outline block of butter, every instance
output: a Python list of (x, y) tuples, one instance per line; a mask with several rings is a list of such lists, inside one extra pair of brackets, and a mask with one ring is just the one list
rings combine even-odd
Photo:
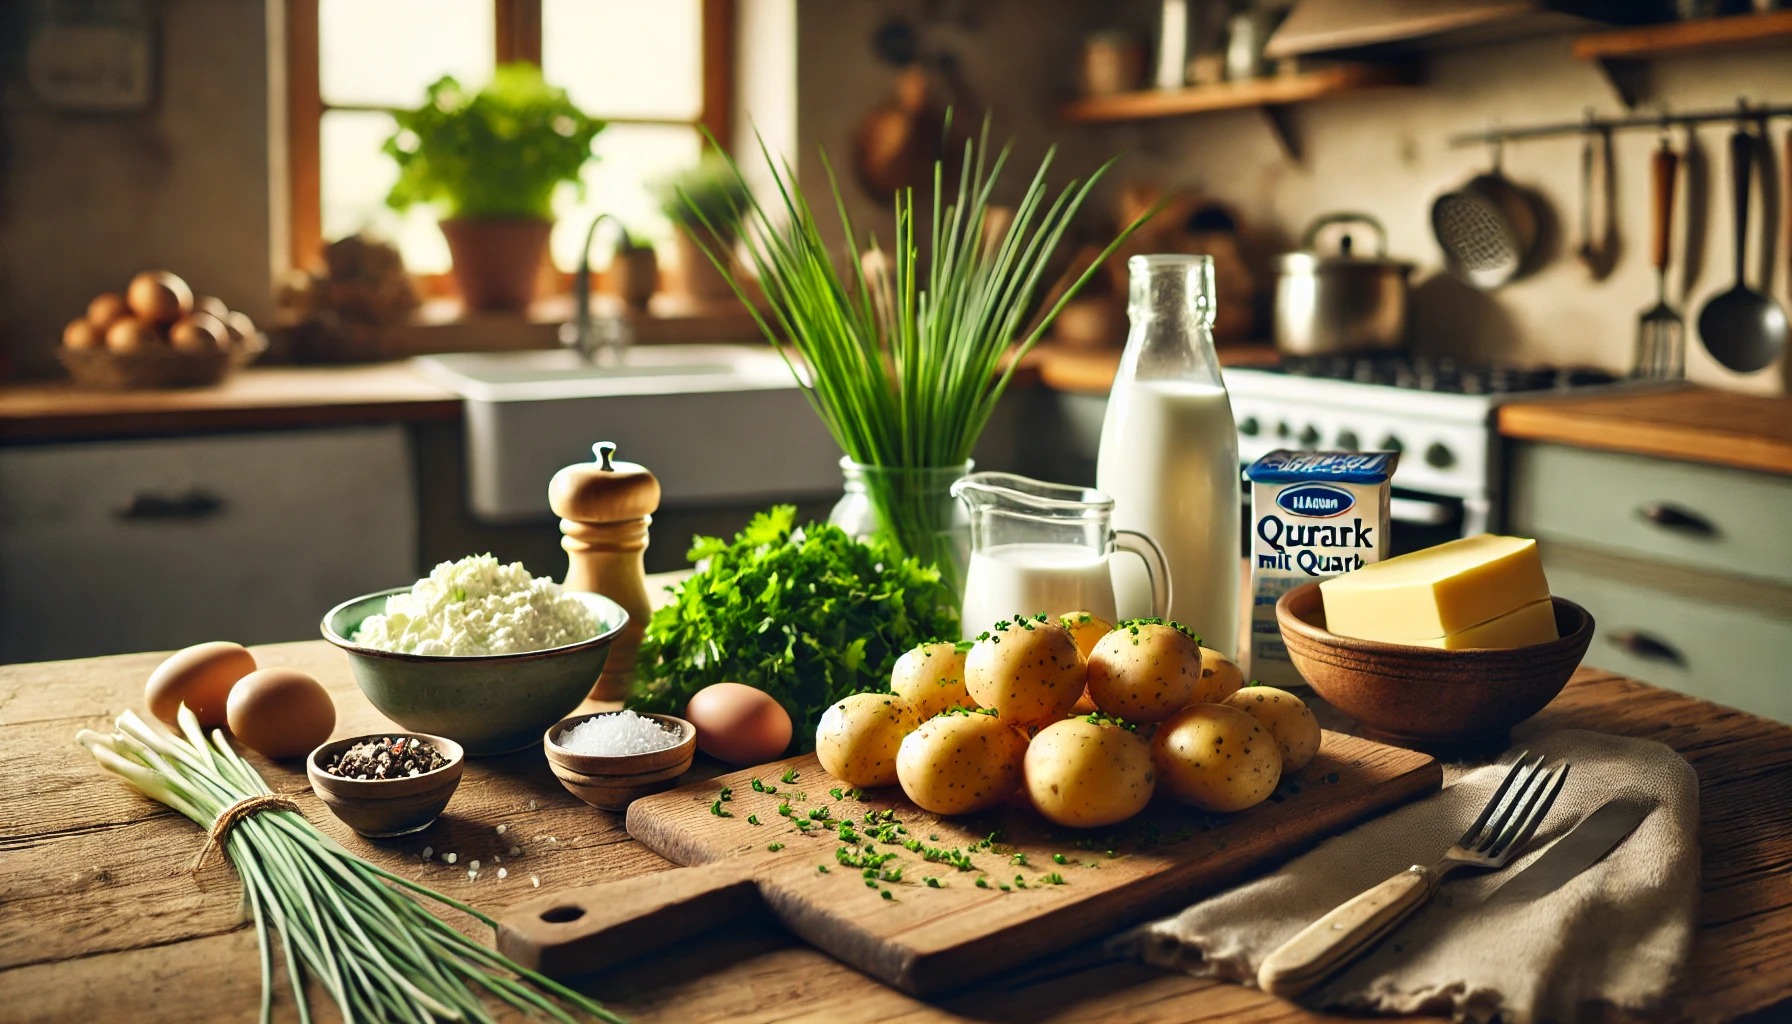
[(1485, 534), (1464, 538), (1366, 566), (1320, 584), (1328, 630), (1341, 636), (1403, 644), (1446, 638), (1550, 597), (1535, 540)]
[(1558, 639), (1553, 600), (1546, 599), (1527, 604), (1514, 611), (1443, 637), (1407, 640), (1405, 644), (1453, 650), (1478, 648), (1483, 649), (1522, 647)]

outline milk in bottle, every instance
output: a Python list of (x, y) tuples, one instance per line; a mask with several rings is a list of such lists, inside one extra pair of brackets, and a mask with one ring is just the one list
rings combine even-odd
[[(1235, 657), (1239, 634), (1238, 618), (1241, 490), (1236, 430), (1211, 336), (1214, 308), (1212, 260), (1207, 256), (1141, 255), (1129, 259), (1131, 329), (1109, 400), (1098, 453), (1097, 487), (1114, 499), (1113, 525), (1149, 534), (1163, 548), (1173, 589), (1169, 617), (1197, 631), (1205, 645)], [(1118, 613), (1122, 618), (1149, 615), (1150, 585), (1142, 566), (1130, 559), (1112, 562)]]

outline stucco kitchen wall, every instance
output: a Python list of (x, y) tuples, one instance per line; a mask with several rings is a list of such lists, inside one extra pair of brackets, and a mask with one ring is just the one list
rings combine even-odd
[(6, 159), (0, 171), (0, 343), (17, 376), (55, 374), (54, 351), (62, 328), (99, 291), (120, 291), (139, 269), (165, 268), (183, 275), (200, 294), (215, 294), (259, 320), (272, 315), (270, 280), (269, 82), (266, 9), (252, 0), (164, 0), (158, 6), (155, 100), (142, 114), (111, 116), (66, 115), (47, 110), (15, 84), (0, 103), (0, 141)]
[[(973, 100), (993, 114), (992, 140), (1012, 140), (1015, 148), (997, 201), (1018, 199), (1051, 144), (1060, 146), (1051, 181), (1060, 186), (1074, 176), (1085, 175), (1113, 153), (1096, 130), (1059, 121), (1056, 108), (1075, 91), (1073, 77), (1084, 35), (1126, 17), (1149, 27), (1149, 9), (1141, 15), (1138, 4), (1096, 5), (1080, 0), (989, 0), (928, 3), (922, 0), (799, 0), (797, 34), (798, 174), (808, 189), (825, 188), (826, 172), (817, 147), (824, 147), (841, 182), (848, 209), (862, 236), (871, 229), (887, 245), (893, 223), (888, 204), (869, 198), (852, 177), (852, 140), (864, 116), (893, 97), (896, 71), (874, 56), (872, 33), (889, 18), (900, 14), (919, 26), (925, 51), (945, 50), (957, 55)], [(827, 236), (839, 240), (838, 219), (831, 208), (817, 212)], [(917, 204), (930, 200), (930, 188), (917, 191)], [(929, 10), (941, 16), (926, 22)]]
[[(1544, 194), (1562, 227), (1549, 262), (1531, 276), (1489, 293), (1474, 292), (1441, 275), (1441, 258), (1428, 226), (1431, 199), (1489, 166), (1486, 147), (1452, 148), (1449, 135), (1489, 126), (1577, 120), (1587, 106), (1604, 116), (1623, 112), (1596, 68), (1571, 58), (1569, 37), (1550, 37), (1433, 54), (1420, 87), (1331, 99), (1296, 107), (1292, 119), (1305, 156), (1298, 164), (1285, 158), (1260, 115), (1244, 111), (1096, 129), (1098, 149), (1132, 149), (1123, 171), (1188, 186), (1235, 205), (1247, 224), (1290, 247), (1314, 216), (1338, 210), (1364, 210), (1382, 219), (1393, 255), (1415, 261), (1414, 344), (1424, 350), (1495, 361), (1593, 364), (1619, 373), (1629, 369), (1638, 314), (1655, 300), (1655, 273), (1649, 262), (1649, 158), (1659, 139), (1655, 131), (1620, 132), (1614, 140), (1619, 257), (1609, 277), (1595, 282), (1572, 253), (1578, 239), (1581, 140), (1575, 136), (1507, 144), (1503, 165), (1509, 177)], [(1732, 286), (1727, 123), (1700, 129), (1704, 186), (1690, 189), (1682, 177), (1670, 277), (1670, 299), (1688, 318), (1688, 375), (1697, 382), (1737, 390), (1778, 393), (1787, 389), (1788, 361), (1744, 377), (1717, 366), (1696, 338), (1696, 317), (1707, 297)], [(1650, 101), (1683, 110), (1729, 108), (1740, 97), (1781, 104), (1792, 101), (1792, 60), (1781, 50), (1679, 57), (1654, 61)], [(1762, 283), (1763, 206), (1772, 263), (1771, 293), (1789, 309), (1785, 147), (1789, 121), (1772, 121), (1769, 202), (1764, 202), (1757, 172), (1749, 265), (1755, 287)], [(1686, 261), (1688, 210), (1693, 211), (1695, 261)], [(1677, 128), (1670, 136), (1676, 149), (1685, 152), (1686, 132)]]

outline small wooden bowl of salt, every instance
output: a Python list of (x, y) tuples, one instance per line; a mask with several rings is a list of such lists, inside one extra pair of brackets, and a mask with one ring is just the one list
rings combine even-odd
[(542, 744), (551, 769), (567, 790), (585, 803), (604, 810), (622, 811), (636, 798), (669, 789), (692, 765), (696, 748), (696, 729), (689, 721), (670, 715), (642, 714), (627, 710), (573, 715), (547, 729)]

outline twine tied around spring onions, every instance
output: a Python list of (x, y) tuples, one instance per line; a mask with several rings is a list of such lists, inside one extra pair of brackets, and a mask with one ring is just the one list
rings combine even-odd
[(221, 848), (224, 839), (232, 827), (249, 816), (263, 810), (286, 810), (301, 813), (299, 805), (291, 798), (282, 794), (270, 793), (245, 797), (226, 807), (213, 822), (202, 845), (189, 868), (190, 872), (197, 873), (203, 866), (207, 858), (212, 852)]

